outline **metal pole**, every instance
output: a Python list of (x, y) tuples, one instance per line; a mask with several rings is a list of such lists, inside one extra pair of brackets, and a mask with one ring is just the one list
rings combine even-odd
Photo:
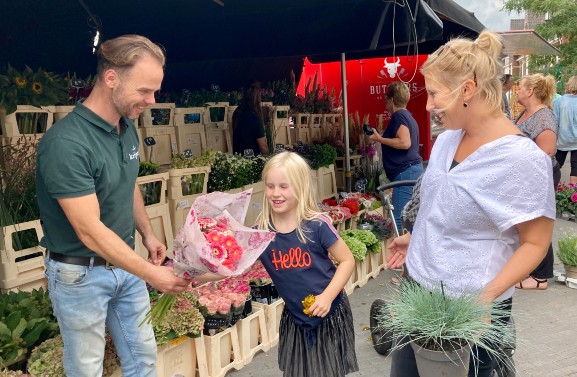
[(345, 180), (346, 192), (351, 192), (351, 171), (350, 167), (349, 144), (349, 131), (348, 114), (347, 91), (346, 72), (346, 68), (345, 53), (341, 53), (341, 74), (342, 86), (343, 108), (344, 134), (345, 142)]

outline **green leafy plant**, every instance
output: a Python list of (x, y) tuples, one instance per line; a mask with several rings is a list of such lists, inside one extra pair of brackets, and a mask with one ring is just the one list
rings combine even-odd
[(559, 259), (564, 265), (573, 267), (577, 267), (577, 234), (573, 233), (568, 233), (558, 240), (558, 250), (557, 255)]
[(572, 184), (559, 183), (557, 187), (555, 192), (556, 204), (556, 209), (557, 213), (569, 212), (574, 215), (577, 215), (577, 191), (576, 187)]
[[(381, 251), (381, 241), (379, 241), (375, 235), (371, 230), (355, 229), (350, 229), (339, 232), (342, 239), (349, 245), (349, 242), (358, 250), (352, 253), (356, 260), (361, 260), (365, 259), (367, 252), (376, 253)], [(365, 247), (364, 254), (361, 252), (362, 248), (358, 246), (356, 241), (360, 241)]]
[(45, 340), (54, 336), (59, 333), (58, 325), (52, 311), (51, 303), (47, 293), (42, 289), (29, 292), (12, 292), (0, 294), (0, 367), (4, 366), (21, 357), (27, 356), (31, 349), (41, 343)]
[(208, 192), (219, 191), (226, 191), (254, 183), (260, 180), (262, 171), (267, 158), (263, 157), (246, 158), (238, 154), (232, 155), (220, 152), (216, 152), (215, 157), (211, 166), (211, 170), (208, 181)]
[[(510, 316), (510, 312), (499, 307), (492, 307), (480, 301), (478, 295), (473, 293), (463, 293), (455, 297), (446, 295), (443, 284), (431, 290), (426, 289), (410, 279), (402, 279), (400, 284), (390, 299), (385, 299), (386, 305), (381, 307), (377, 316), (378, 324), (377, 330), (394, 329), (395, 338), (404, 339), (408, 338), (421, 347), (432, 350), (449, 352), (467, 345), (471, 346), (476, 345), (486, 349), (492, 356), (498, 359), (503, 357), (498, 346), (506, 342), (511, 342), (514, 337), (514, 330), (504, 319)], [(402, 341), (394, 345), (394, 349), (404, 346), (408, 343)], [(487, 320), (492, 317), (492, 321)]]
[[(159, 203), (160, 199), (161, 193), (162, 182), (158, 181), (139, 184), (139, 188), (141, 192), (144, 202), (145, 206), (154, 204)], [(158, 173), (159, 165), (152, 162), (144, 161), (140, 163), (139, 172), (138, 177), (153, 175)]]

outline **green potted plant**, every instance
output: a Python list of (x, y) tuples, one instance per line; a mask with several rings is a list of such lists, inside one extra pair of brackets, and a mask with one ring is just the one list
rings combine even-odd
[(557, 187), (555, 192), (556, 204), (556, 208), (557, 216), (562, 218), (565, 217), (574, 218), (577, 214), (577, 190), (573, 184), (558, 183), (560, 184)]
[(577, 234), (573, 233), (566, 233), (558, 242), (558, 250), (557, 255), (559, 259), (563, 264), (565, 269), (565, 276), (573, 279), (577, 279)]
[(59, 331), (57, 323), (52, 311), (51, 304), (48, 293), (41, 289), (28, 292), (11, 292), (0, 294), (0, 368), (12, 365), (26, 358), (31, 350), (45, 340), (55, 336)]
[[(498, 318), (503, 319), (510, 316), (510, 312), (497, 307), (492, 307), (480, 301), (478, 295), (473, 293), (464, 293), (455, 297), (446, 295), (442, 282), (437, 288), (429, 290), (409, 279), (403, 279), (390, 299), (384, 299), (386, 305), (381, 306), (376, 315), (378, 325), (376, 331), (385, 331), (392, 328), (395, 338), (401, 339), (393, 345), (393, 350), (410, 344), (414, 349), (419, 373), (422, 377), (443, 376), (467, 377), (470, 356), (472, 346), (476, 345), (485, 349), (496, 358), (503, 358), (498, 346), (514, 340), (514, 330), (506, 321), (496, 320)], [(434, 360), (439, 362), (430, 363)]]

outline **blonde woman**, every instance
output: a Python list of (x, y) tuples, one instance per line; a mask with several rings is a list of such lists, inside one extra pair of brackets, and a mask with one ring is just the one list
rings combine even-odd
[[(552, 75), (533, 74), (522, 78), (517, 93), (517, 101), (525, 108), (514, 121), (516, 126), (552, 159), (553, 190), (557, 185), (561, 177), (560, 166), (555, 158), (557, 138), (557, 121), (550, 106), (555, 93), (556, 81)], [(550, 244), (546, 255), (538, 266), (525, 278), (516, 284), (517, 289), (535, 289), (542, 290), (547, 288), (547, 279), (552, 278), (554, 258), (552, 244)]]
[[(263, 264), (285, 302), (285, 308), (281, 318), (279, 339), (278, 362), (284, 376), (298, 377), (327, 376), (343, 376), (358, 370), (354, 344), (354, 331), (351, 307), (343, 289), (353, 270), (355, 263), (351, 252), (327, 218), (319, 210), (313, 188), (310, 169), (306, 161), (294, 152), (282, 152), (272, 157), (264, 167), (262, 177), (265, 184), (265, 195), (262, 214), (259, 219), (259, 228), (276, 231), (277, 235), (260, 257)], [(303, 312), (303, 300), (310, 295), (315, 296), (314, 303)], [(329, 253), (339, 263), (337, 268), (329, 257)]]
[[(495, 33), (483, 31), (475, 41), (460, 38), (451, 40), (432, 54), (422, 68), (428, 95), (427, 110), (447, 130), (438, 137), (423, 177), (420, 192), (420, 207), (412, 234), (397, 238), (392, 242), (389, 266), (394, 267), (406, 259), (407, 274), (419, 284), (430, 289), (437, 287), (442, 281), (447, 295), (457, 296), (465, 292), (478, 292), (482, 301), (510, 310), (515, 284), (529, 274), (543, 258), (551, 239), (555, 214), (554, 193), (552, 189), (551, 160), (534, 142), (520, 132), (501, 110), (502, 95), (500, 54), (502, 47), (500, 39)], [(406, 346), (392, 354), (391, 377), (418, 377), (413, 348)], [(491, 376), (494, 361), (486, 350), (475, 346), (468, 375), (484, 377)]]

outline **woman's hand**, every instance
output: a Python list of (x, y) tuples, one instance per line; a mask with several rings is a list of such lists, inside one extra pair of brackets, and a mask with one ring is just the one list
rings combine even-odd
[(374, 131), (373, 132), (371, 135), (367, 135), (367, 138), (372, 141), (379, 142), (380, 136), (377, 131), (373, 128), (370, 128)]
[(390, 252), (387, 258), (387, 264), (389, 268), (396, 269), (401, 268), (405, 262), (406, 257), (409, 244), (410, 240), (410, 232), (401, 236), (394, 238), (391, 244), (388, 248)]

